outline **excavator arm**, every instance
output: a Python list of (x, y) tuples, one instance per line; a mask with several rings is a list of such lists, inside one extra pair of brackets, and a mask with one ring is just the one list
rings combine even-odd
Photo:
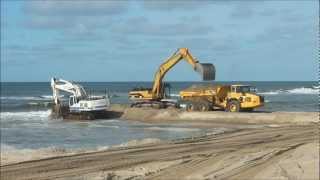
[(180, 48), (169, 58), (161, 65), (155, 75), (154, 82), (152, 90), (152, 95), (153, 99), (159, 99), (163, 98), (162, 89), (162, 81), (167, 72), (173, 67), (181, 60), (183, 59), (187, 61), (193, 68), (193, 69), (201, 75), (203, 80), (214, 80), (215, 78), (215, 68), (213, 64), (205, 63), (207, 64), (202, 64), (197, 61), (189, 52), (187, 48)]
[(51, 85), (53, 92), (53, 97), (55, 104), (59, 104), (59, 91), (62, 91), (67, 92), (71, 94), (77, 98), (84, 97), (88, 96), (87, 95), (86, 92), (82, 86), (77, 84), (72, 83), (68, 81), (62, 79), (52, 78), (51, 81)]

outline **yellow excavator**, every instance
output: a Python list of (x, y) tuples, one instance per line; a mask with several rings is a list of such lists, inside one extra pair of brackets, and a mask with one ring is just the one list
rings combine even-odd
[(153, 106), (162, 108), (168, 106), (175, 106), (176, 104), (175, 100), (169, 99), (165, 99), (169, 96), (165, 93), (165, 89), (169, 86), (162, 82), (167, 72), (173, 67), (180, 61), (184, 59), (188, 63), (192, 66), (193, 70), (201, 74), (203, 81), (211, 80), (215, 80), (215, 68), (213, 64), (209, 63), (200, 63), (190, 53), (187, 48), (180, 48), (170, 57), (162, 64), (160, 66), (154, 77), (153, 88), (136, 88), (129, 92), (129, 99), (132, 101), (131, 106), (134, 107), (149, 106)]

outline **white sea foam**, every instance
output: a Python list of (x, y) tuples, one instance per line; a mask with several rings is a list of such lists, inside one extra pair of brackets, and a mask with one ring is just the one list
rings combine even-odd
[(53, 102), (31, 102), (27, 103), (28, 105), (33, 106), (40, 106), (47, 107), (53, 104)]
[(281, 93), (283, 91), (277, 90), (279, 91), (274, 91), (264, 92), (260, 92), (257, 94), (266, 95), (277, 95)]
[[(53, 96), (51, 95), (41, 95), (40, 98), (47, 99), (53, 99)], [(58, 96), (61, 98), (62, 98), (65, 96), (63, 95)]]
[(0, 112), (0, 116), (2, 120), (3, 119), (14, 117), (23, 117), (25, 119), (33, 118), (34, 117), (41, 118), (45, 118), (49, 116), (51, 112), (51, 110), (47, 110), (45, 111), (33, 111), (17, 112)]
[(0, 99), (3, 100), (41, 100), (44, 98), (39, 97), (25, 96), (1, 96)]
[[(40, 96), (1, 96), (0, 99), (3, 100), (49, 100), (53, 99), (52, 95), (42, 95)], [(65, 96), (63, 95), (58, 96), (61, 98), (62, 98)]]
[(319, 94), (319, 89), (314, 88), (310, 88), (300, 87), (301, 88), (296, 88), (287, 90), (283, 90), (283, 89), (271, 91), (265, 92), (259, 92), (258, 94), (266, 95), (270, 95), (287, 94)]
[(319, 89), (308, 88), (302, 87), (301, 88), (297, 88), (286, 91), (289, 93), (296, 94), (319, 94)]
[(170, 94), (171, 97), (180, 97), (180, 95), (178, 94)]
[(144, 128), (148, 130), (159, 131), (168, 131), (183, 132), (187, 132), (198, 131), (201, 129), (193, 128), (188, 128), (172, 127), (147, 127), (149, 128)]
[(121, 145), (117, 145), (111, 146), (115, 148), (120, 147), (126, 147), (135, 146), (149, 144), (157, 143), (161, 142), (161, 140), (156, 138), (144, 138), (146, 139), (142, 139), (138, 140), (140, 139), (136, 140), (138, 139), (131, 140), (125, 143), (119, 144)]
[(94, 128), (108, 128), (119, 129), (120, 127), (116, 125), (111, 125), (97, 124), (89, 124), (89, 127)]

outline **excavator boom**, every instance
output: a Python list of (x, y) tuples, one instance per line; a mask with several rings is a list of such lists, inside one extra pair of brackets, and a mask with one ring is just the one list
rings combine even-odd
[(55, 104), (58, 104), (59, 102), (59, 91), (62, 91), (67, 92), (78, 98), (83, 97), (87, 97), (87, 94), (83, 87), (81, 85), (72, 83), (72, 82), (67, 81), (62, 79), (52, 78), (51, 81), (51, 85), (53, 92), (53, 97)]
[(215, 78), (215, 68), (213, 64), (209, 63), (199, 63), (189, 52), (187, 48), (180, 48), (169, 58), (161, 65), (156, 73), (152, 90), (152, 96), (155, 100), (156, 99), (162, 98), (162, 81), (167, 72), (173, 67), (180, 61), (183, 59), (187, 61), (187, 63), (191, 64), (194, 70), (200, 74), (203, 80), (207, 81), (208, 80), (214, 80)]
[(214, 80), (215, 78), (215, 68), (213, 64), (207, 63), (199, 63), (191, 54), (188, 50), (187, 48), (180, 48), (170, 57), (162, 64), (160, 66), (154, 77), (154, 81), (152, 89), (136, 89), (132, 91), (129, 92), (129, 96), (131, 100), (138, 101), (159, 101), (164, 98), (165, 94), (164, 91), (163, 83), (163, 79), (168, 71), (172, 68), (179, 62), (184, 59), (185, 61), (191, 65), (194, 70), (200, 74), (203, 80)]

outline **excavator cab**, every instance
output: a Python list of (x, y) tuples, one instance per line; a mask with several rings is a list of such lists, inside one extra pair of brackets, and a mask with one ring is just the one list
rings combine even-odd
[(76, 100), (75, 96), (70, 96), (69, 101), (69, 106), (72, 106), (77, 103)]
[(231, 91), (235, 93), (256, 93), (257, 91), (256, 87), (247, 85), (232, 85), (231, 87)]
[(244, 111), (252, 111), (254, 108), (262, 106), (264, 102), (264, 97), (256, 94), (256, 89), (254, 86), (244, 85), (239, 85), (235, 84), (237, 85), (231, 85), (231, 90), (227, 97), (228, 98), (228, 102), (226, 102), (226, 110), (230, 111), (231, 112), (237, 112), (241, 110)]

